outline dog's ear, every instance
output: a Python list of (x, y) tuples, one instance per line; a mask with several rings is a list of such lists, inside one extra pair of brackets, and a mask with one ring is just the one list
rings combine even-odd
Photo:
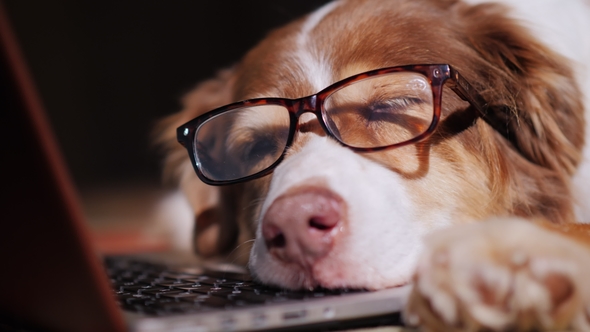
[(201, 257), (211, 257), (229, 250), (234, 243), (238, 228), (234, 217), (227, 213), (220, 187), (210, 186), (205, 184), (199, 180), (194, 171), (186, 150), (176, 140), (176, 128), (188, 121), (208, 111), (231, 102), (232, 98), (234, 81), (234, 69), (220, 71), (217, 76), (200, 84), (183, 98), (183, 110), (162, 120), (156, 128), (157, 142), (165, 150), (164, 171), (165, 180), (177, 182), (189, 202), (195, 214), (194, 239), (194, 248)]
[(584, 142), (584, 129), (583, 106), (579, 89), (566, 59), (533, 40), (532, 36), (516, 22), (506, 18), (507, 8), (496, 5), (485, 4), (472, 7), (463, 7), (461, 15), (465, 17), (463, 29), (467, 32), (467, 41), (485, 62), (476, 65), (483, 83), (479, 88), (492, 106), (498, 105), (495, 111), (513, 137), (513, 144), (520, 154), (531, 162), (557, 173), (565, 179), (572, 175), (581, 159), (581, 149)]

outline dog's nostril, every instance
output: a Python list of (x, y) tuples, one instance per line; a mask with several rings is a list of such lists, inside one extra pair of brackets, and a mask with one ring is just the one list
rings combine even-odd
[(317, 217), (311, 217), (309, 221), (309, 227), (314, 228), (322, 231), (332, 229), (334, 226), (334, 224), (326, 222), (327, 221), (323, 218)]
[(271, 239), (266, 241), (266, 244), (267, 248), (281, 248), (285, 247), (286, 243), (285, 236), (281, 233), (280, 233), (276, 235)]

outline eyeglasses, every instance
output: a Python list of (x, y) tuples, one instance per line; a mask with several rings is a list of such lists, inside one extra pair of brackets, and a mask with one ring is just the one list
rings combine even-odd
[(395, 148), (419, 142), (429, 137), (436, 129), (440, 119), (443, 87), (445, 83), (460, 97), (470, 103), (480, 116), (496, 128), (498, 124), (487, 113), (488, 105), (484, 100), (461, 75), (448, 64), (429, 64), (392, 67), (374, 70), (352, 76), (331, 85), (316, 94), (298, 99), (272, 98), (251, 99), (230, 104), (208, 112), (184, 124), (177, 129), (177, 139), (187, 150), (196, 173), (203, 182), (212, 185), (224, 185), (246, 181), (267, 175), (281, 162), (292, 143), (296, 132), (300, 130), (299, 117), (305, 113), (313, 113), (326, 134), (355, 152), (368, 152)]

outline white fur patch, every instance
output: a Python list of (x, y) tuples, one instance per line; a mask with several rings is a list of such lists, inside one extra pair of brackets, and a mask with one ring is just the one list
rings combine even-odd
[(333, 70), (321, 48), (314, 45), (310, 39), (310, 33), (319, 23), (324, 17), (341, 3), (335, 1), (325, 5), (316, 11), (309, 15), (307, 19), (304, 23), (297, 37), (297, 50), (295, 57), (298, 61), (298, 63), (306, 77), (315, 90), (314, 93), (318, 92), (332, 83), (332, 76)]

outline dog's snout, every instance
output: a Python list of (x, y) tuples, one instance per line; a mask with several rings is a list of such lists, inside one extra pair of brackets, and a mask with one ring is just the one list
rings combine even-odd
[(303, 264), (309, 264), (329, 253), (333, 246), (335, 240), (340, 234), (346, 209), (344, 201), (336, 194), (324, 188), (316, 187), (302, 187), (278, 197), (271, 205), (267, 211), (262, 221), (262, 232), (267, 247), (272, 256), (286, 262), (297, 262)]

